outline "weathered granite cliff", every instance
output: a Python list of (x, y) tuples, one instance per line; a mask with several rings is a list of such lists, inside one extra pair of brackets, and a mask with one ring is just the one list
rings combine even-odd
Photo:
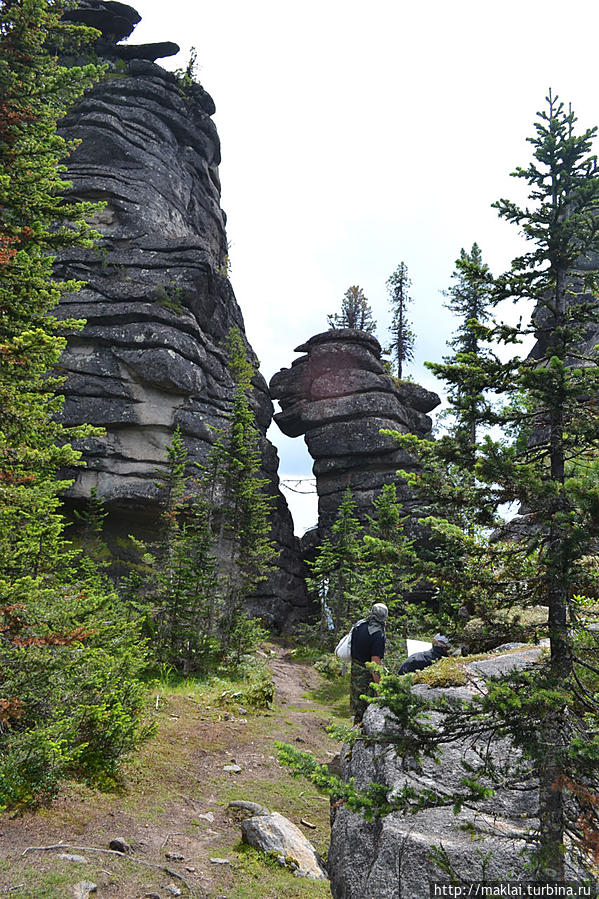
[[(362, 815), (341, 807), (334, 809), (328, 867), (334, 899), (429, 899), (431, 882), (451, 882), (451, 874), (435, 861), (434, 849), (445, 851), (453, 873), (460, 881), (518, 881), (526, 877), (526, 862), (522, 854), (529, 834), (535, 830), (538, 795), (535, 784), (506, 780), (506, 785), (499, 787), (493, 797), (472, 807), (465, 805), (459, 815), (454, 814), (452, 804), (405, 815), (395, 813), (369, 824)], [(366, 788), (372, 781), (384, 785), (391, 794), (405, 786), (420, 790), (431, 790), (440, 797), (459, 789), (466, 765), (480, 764), (480, 738), (473, 737), (444, 744), (439, 764), (425, 759), (420, 766), (381, 744), (358, 741), (350, 751), (341, 751), (342, 772), (345, 779), (355, 778), (356, 788)], [(477, 691), (484, 691), (486, 679), (534, 664), (541, 652), (540, 647), (522, 647), (522, 651), (500, 654), (467, 665), (468, 685), (461, 687), (430, 688), (424, 684), (413, 685), (412, 690), (426, 699), (449, 698), (469, 702)], [(397, 731), (398, 723), (387, 709), (371, 705), (364, 716), (364, 735), (378, 738)], [(499, 769), (508, 760), (515, 762), (515, 749), (505, 740), (497, 740), (488, 748)], [(432, 711), (431, 723), (442, 727), (442, 714)]]
[[(396, 383), (385, 371), (381, 359), (381, 347), (375, 337), (367, 332), (339, 328), (318, 334), (295, 349), (306, 354), (275, 374), (270, 383), (271, 396), (279, 400), (282, 411), (273, 417), (285, 435), (294, 437), (304, 434), (308, 450), (313, 459), (319, 500), (319, 529), (327, 529), (332, 523), (345, 490), (349, 487), (356, 498), (359, 516), (372, 513), (372, 501), (386, 483), (397, 482), (397, 468), (414, 469), (415, 459), (399, 448), (393, 439), (380, 434), (380, 429), (391, 429), (424, 437), (430, 433), (432, 422), (427, 414), (441, 402), (437, 395), (411, 382)], [(408, 487), (398, 483), (398, 496), (409, 513), (413, 503), (413, 497)]]
[[(215, 439), (213, 429), (225, 426), (233, 385), (225, 365), (222, 343), (231, 326), (244, 331), (243, 318), (227, 276), (228, 257), (224, 214), (220, 207), (220, 142), (212, 118), (216, 106), (202, 87), (164, 70), (153, 61), (178, 50), (175, 44), (118, 45), (141, 18), (134, 9), (121, 3), (85, 0), (65, 15), (102, 30), (96, 49), (101, 61), (108, 61), (110, 71), (64, 120), (61, 131), (68, 138), (82, 141), (67, 163), (73, 196), (106, 203), (94, 222), (103, 236), (94, 251), (69, 251), (57, 267), (59, 275), (79, 278), (88, 283), (78, 294), (63, 298), (59, 315), (87, 319), (84, 331), (70, 338), (59, 365), (66, 377), (63, 419), (68, 425), (87, 422), (104, 427), (107, 436), (82, 442), (87, 468), (79, 471), (66, 499), (69, 505), (83, 504), (94, 486), (108, 507), (108, 536), (115, 546), (127, 533), (151, 531), (157, 515), (157, 468), (164, 464), (165, 445), (178, 425), (193, 459), (202, 463)], [(279, 571), (255, 599), (253, 608), (276, 626), (306, 616), (307, 602), (298, 549), (286, 503), (278, 489), (278, 458), (272, 444), (262, 439), (263, 466), (277, 500), (273, 534), (281, 551)], [(270, 425), (273, 409), (263, 377), (254, 376), (253, 406), (262, 435)]]

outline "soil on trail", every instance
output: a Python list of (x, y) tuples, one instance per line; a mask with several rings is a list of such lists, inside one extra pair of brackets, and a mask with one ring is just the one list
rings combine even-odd
[[(76, 884), (86, 880), (97, 884), (97, 899), (140, 899), (145, 896), (164, 897), (180, 895), (234, 899), (238, 897), (327, 896), (327, 887), (270, 869), (240, 845), (239, 817), (226, 806), (233, 799), (249, 800), (278, 811), (294, 822), (322, 854), (328, 848), (328, 800), (307, 782), (292, 777), (277, 761), (275, 741), (281, 740), (313, 753), (322, 762), (330, 761), (339, 748), (324, 730), (335, 715), (350, 713), (344, 696), (333, 712), (326, 699), (326, 682), (312, 666), (296, 661), (289, 649), (277, 649), (269, 661), (276, 692), (273, 709), (252, 713), (243, 708), (205, 704), (205, 698), (189, 684), (180, 689), (154, 689), (149, 713), (158, 721), (159, 731), (127, 765), (121, 790), (103, 793), (78, 785), (69, 786), (49, 807), (0, 818), (0, 895), (28, 899), (65, 899), (76, 895)], [(106, 850), (114, 838), (124, 839), (133, 849), (128, 857), (90, 850)], [(70, 848), (31, 851), (61, 843)], [(87, 862), (64, 859), (60, 855), (78, 855)], [(280, 877), (289, 877), (289, 886), (281, 886)]]

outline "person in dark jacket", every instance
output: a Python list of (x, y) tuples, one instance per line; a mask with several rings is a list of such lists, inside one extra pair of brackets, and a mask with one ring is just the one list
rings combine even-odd
[(360, 696), (370, 694), (372, 682), (379, 683), (379, 674), (365, 667), (367, 662), (373, 662), (380, 664), (385, 652), (385, 628), (388, 615), (388, 607), (383, 603), (375, 603), (372, 607), (368, 618), (357, 622), (352, 631), (351, 652), (350, 705), (354, 715), (354, 724), (360, 724), (368, 702)]
[(433, 639), (433, 644), (431, 649), (421, 652), (414, 653), (407, 658), (400, 667), (398, 674), (401, 675), (421, 670), (431, 665), (439, 659), (447, 656), (451, 646), (449, 639), (444, 635), (437, 633)]

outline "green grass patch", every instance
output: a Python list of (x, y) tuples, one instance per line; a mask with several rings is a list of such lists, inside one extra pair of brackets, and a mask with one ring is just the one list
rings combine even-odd
[[(134, 897), (155, 890), (162, 891), (173, 878), (165, 873), (144, 868), (125, 858), (100, 856), (82, 851), (76, 852), (65, 847), (65, 853), (81, 855), (89, 860), (87, 864), (61, 860), (58, 851), (42, 853), (30, 853), (24, 858), (0, 861), (0, 896), (9, 896), (13, 899), (63, 899), (73, 896), (75, 884), (83, 880), (90, 880), (98, 885), (98, 896), (107, 894), (115, 895), (114, 888), (117, 883), (120, 896)], [(105, 869), (110, 868), (111, 875)]]
[[(301, 696), (324, 707), (325, 714), (344, 719), (348, 718), (351, 714), (349, 704), (349, 675), (345, 675), (334, 679), (324, 679), (316, 689), (308, 691)], [(311, 710), (317, 714), (319, 710)]]
[(296, 876), (288, 869), (280, 865), (274, 857), (249, 847), (240, 841), (232, 847), (220, 845), (213, 847), (212, 854), (226, 858), (231, 862), (232, 866), (229, 882), (224, 892), (228, 899), (302, 899), (330, 899), (330, 887), (328, 881), (319, 881)]

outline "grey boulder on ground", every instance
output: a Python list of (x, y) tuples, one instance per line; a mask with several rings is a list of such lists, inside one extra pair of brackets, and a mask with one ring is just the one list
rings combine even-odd
[(254, 848), (275, 855), (284, 860), (286, 865), (293, 869), (298, 876), (321, 880), (327, 880), (327, 874), (318, 854), (312, 845), (295, 825), (277, 812), (266, 815), (254, 816), (246, 819), (241, 823), (243, 841)]
[[(395, 813), (368, 824), (363, 816), (341, 806), (334, 809), (328, 865), (334, 899), (428, 899), (431, 882), (448, 880), (449, 875), (436, 863), (445, 852), (458, 879), (469, 881), (516, 880), (526, 875), (525, 861), (522, 855), (527, 835), (535, 826), (538, 794), (534, 783), (526, 782), (498, 789), (493, 797), (454, 814), (452, 806), (427, 809), (413, 814)], [(418, 764), (408, 758), (402, 758), (389, 746), (358, 741), (350, 752), (342, 751), (342, 772), (345, 779), (355, 778), (357, 788), (365, 788), (372, 782), (385, 785), (389, 795), (405, 786), (429, 788), (442, 795), (458, 787), (465, 772), (463, 763), (476, 765), (480, 758), (475, 737), (445, 744), (439, 764), (427, 759)], [(413, 691), (425, 698), (443, 698), (471, 701), (474, 694), (485, 689), (485, 679), (511, 670), (529, 667), (539, 659), (542, 648), (526, 647), (522, 650), (474, 662), (467, 666), (468, 684), (462, 687), (430, 688), (425, 684), (413, 685)], [(388, 710), (371, 704), (364, 718), (364, 735), (376, 737), (398, 733), (398, 723)], [(493, 759), (500, 764), (516, 754), (513, 746), (503, 739), (493, 746)], [(441, 713), (432, 712), (431, 723), (442, 725)]]

